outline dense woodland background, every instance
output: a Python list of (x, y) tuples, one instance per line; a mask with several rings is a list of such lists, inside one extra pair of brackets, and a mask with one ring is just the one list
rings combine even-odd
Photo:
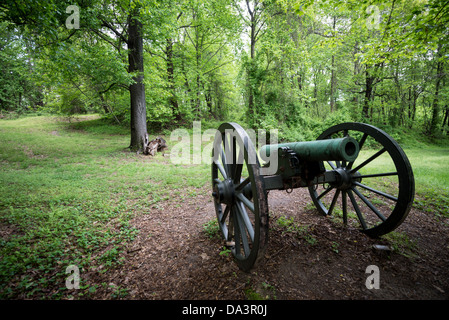
[[(78, 1), (80, 29), (69, 29), (71, 12), (65, 10), (73, 2), (58, 0), (40, 2), (7, 0), (0, 3), (0, 117), (10, 117), (25, 113), (53, 113), (67, 115), (92, 112), (101, 113), (110, 121), (128, 127), (138, 117), (147, 124), (148, 132), (159, 132), (181, 126), (190, 127), (193, 120), (201, 120), (205, 126), (213, 127), (220, 121), (236, 121), (247, 127), (268, 129), (277, 128), (282, 139), (313, 139), (328, 126), (345, 121), (359, 121), (371, 123), (387, 129), (398, 139), (404, 131), (441, 141), (446, 137), (449, 127), (449, 81), (447, 75), (449, 68), (449, 1), (438, 0), (394, 1), (222, 0), (183, 0), (171, 1), (147, 0)], [(143, 91), (143, 112), (133, 114), (133, 95), (137, 83)], [(141, 43), (141, 57), (133, 56), (139, 49), (138, 39)], [(131, 62), (142, 58), (142, 65)]]

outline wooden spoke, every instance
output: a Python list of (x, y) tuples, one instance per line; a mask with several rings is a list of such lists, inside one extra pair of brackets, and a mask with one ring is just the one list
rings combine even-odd
[(268, 206), (263, 177), (260, 176), (260, 167), (255, 149), (246, 132), (238, 125), (234, 123), (224, 123), (219, 128), (220, 135), (217, 135), (214, 144), (221, 144), (215, 152), (219, 153), (221, 160), (216, 159), (212, 161), (212, 192), (218, 223), (228, 247), (230, 247), (239, 268), (245, 271), (249, 271), (264, 253), (268, 238)]
[[(378, 237), (392, 231), (399, 226), (409, 213), (414, 197), (414, 179), (412, 169), (408, 159), (399, 145), (387, 134), (379, 129), (367, 124), (357, 123), (344, 123), (330, 128), (321, 134), (318, 139), (330, 139), (347, 135), (354, 137), (360, 137), (358, 140), (360, 152), (357, 159), (351, 162), (328, 162), (332, 170), (326, 171), (326, 177), (333, 177), (330, 173), (334, 172), (335, 180), (329, 181), (328, 186), (322, 187), (319, 183), (308, 188), (313, 201), (319, 212), (326, 216), (335, 213), (337, 208), (341, 209), (344, 224), (354, 221), (360, 225), (362, 230), (369, 236)], [(379, 166), (386, 169), (379, 173)], [(329, 193), (332, 189), (336, 189), (334, 194)], [(375, 148), (374, 153), (370, 152), (370, 148)], [(350, 202), (352, 206), (348, 206), (348, 197)]]

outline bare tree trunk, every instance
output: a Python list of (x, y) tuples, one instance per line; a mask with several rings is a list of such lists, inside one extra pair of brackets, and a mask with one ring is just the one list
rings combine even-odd
[[(332, 55), (331, 72), (331, 79), (330, 83), (331, 87), (330, 92), (330, 111), (332, 112), (334, 111), (335, 103), (335, 96), (336, 84), (335, 65), (335, 55)], [(336, 22), (336, 16), (334, 16), (333, 19), (333, 29), (335, 32)]]
[(433, 134), (436, 131), (438, 123), (438, 118), (440, 110), (439, 103), (439, 94), (440, 84), (442, 77), (442, 72), (443, 62), (441, 59), (442, 54), (441, 53), (441, 44), (439, 44), (438, 47), (436, 55), (437, 63), (437, 70), (435, 87), (435, 91), (434, 98), (432, 106), (432, 116), (429, 130), (429, 134)]
[[(354, 51), (352, 52), (353, 62), (354, 60), (353, 73), (354, 79), (357, 79), (357, 76), (360, 72), (360, 63), (358, 57), (357, 59), (358, 47), (358, 42), (356, 42), (354, 46)], [(358, 94), (353, 96), (352, 102), (357, 105), (358, 105), (359, 97), (358, 99)]]
[(252, 77), (254, 76), (254, 60), (255, 54), (256, 32), (256, 28), (255, 13), (249, 10), (250, 16), (251, 18), (250, 23), (251, 21), (250, 30), (251, 28), (250, 35), (250, 68), (248, 78), (248, 112), (250, 121), (250, 125), (253, 126), (256, 118), (256, 113), (254, 103), (253, 81)]
[(128, 47), (129, 73), (134, 73), (133, 79), (134, 83), (130, 85), (129, 89), (130, 93), (131, 111), (131, 138), (130, 149), (134, 151), (144, 151), (146, 147), (146, 138), (147, 134), (146, 119), (146, 112), (145, 89), (143, 81), (144, 77), (143, 50), (142, 23), (137, 19), (135, 11), (129, 15), (129, 29)]
[(180, 115), (178, 102), (176, 94), (174, 79), (174, 74), (173, 51), (173, 40), (171, 39), (167, 39), (166, 53), (167, 61), (167, 72), (168, 78), (169, 88), (171, 95), (169, 99), (173, 114), (175, 117), (175, 121), (177, 122), (181, 120), (181, 115)]
[[(255, 103), (255, 93), (254, 89), (256, 72), (255, 60), (254, 62), (256, 52), (255, 51), (256, 42), (258, 41), (259, 33), (262, 27), (266, 23), (261, 21), (264, 9), (261, 3), (257, 0), (254, 1), (246, 0), (246, 4), (247, 12), (249, 15), (249, 19), (245, 21), (247, 25), (250, 29), (250, 59), (247, 72), (248, 100), (248, 118), (250, 127), (255, 126), (257, 115), (257, 109)], [(253, 7), (251, 9), (251, 3)]]
[(332, 56), (331, 77), (330, 104), (330, 111), (333, 112), (335, 107), (335, 90), (336, 85), (335, 68), (335, 58), (333, 54)]
[(362, 111), (362, 115), (366, 118), (364, 119), (368, 119), (370, 118), (369, 111), (370, 106), (370, 102), (372, 98), (373, 88), (374, 77), (370, 75), (368, 69), (364, 72), (366, 72), (365, 81), (365, 96), (364, 103)]
[(447, 104), (445, 107), (444, 115), (445, 113), (444, 118), (442, 123), (442, 127), (443, 129), (447, 122), (448, 126), (449, 124), (449, 107)]

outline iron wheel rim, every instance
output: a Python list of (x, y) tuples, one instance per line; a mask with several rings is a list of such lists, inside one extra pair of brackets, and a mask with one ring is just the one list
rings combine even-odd
[[(346, 163), (342, 162), (334, 162), (332, 168), (332, 162), (328, 162), (332, 170), (341, 176), (338, 170), (350, 177), (350, 182), (343, 186), (331, 185), (318, 191), (317, 184), (308, 188), (313, 201), (319, 212), (329, 216), (336, 207), (341, 206), (344, 223), (347, 223), (349, 204), (354, 210), (362, 231), (371, 237), (375, 238), (393, 231), (402, 223), (409, 213), (414, 199), (414, 178), (411, 165), (403, 150), (393, 138), (383, 131), (371, 125), (360, 123), (344, 123), (332, 127), (323, 132), (318, 138), (318, 140), (331, 138), (340, 135), (357, 135), (361, 151), (368, 141), (378, 146), (369, 152), (370, 156), (362, 161), (357, 159), (353, 162)], [(390, 160), (394, 166), (394, 171), (375, 173), (360, 174), (357, 170), (366, 170), (369, 164), (380, 158)], [(393, 177), (397, 177), (397, 193), (393, 195), (380, 189), (375, 179), (381, 181), (387, 177), (394, 182)], [(395, 183), (386, 185), (385, 189), (393, 190)], [(377, 222), (370, 217), (379, 218)], [(368, 184), (375, 184), (374, 188)]]
[[(255, 149), (248, 135), (241, 126), (235, 123), (223, 123), (218, 129), (215, 138), (212, 153), (212, 185), (216, 215), (219, 227), (226, 244), (230, 249), (239, 268), (244, 271), (249, 271), (263, 256), (268, 239), (268, 203), (263, 178), (260, 174), (260, 166)], [(229, 156), (233, 157), (232, 161), (228, 160)], [(218, 187), (223, 187), (226, 191), (222, 190)], [(247, 196), (250, 191), (251, 197)]]

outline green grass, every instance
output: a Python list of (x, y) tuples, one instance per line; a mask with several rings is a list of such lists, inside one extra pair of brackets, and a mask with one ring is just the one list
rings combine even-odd
[[(449, 146), (445, 147), (430, 145), (421, 145), (420, 147), (410, 148), (405, 148), (404, 150), (409, 160), (413, 170), (415, 182), (415, 197), (414, 206), (425, 211), (435, 213), (436, 215), (449, 217)], [(375, 160), (369, 165), (370, 173), (377, 173), (395, 171), (391, 160), (387, 154), (385, 154)], [(366, 158), (374, 153), (372, 150), (364, 150), (359, 157)]]
[(416, 251), (417, 247), (417, 243), (409, 238), (405, 233), (401, 233), (396, 231), (394, 231), (384, 236), (384, 238), (388, 240), (393, 250), (406, 257), (411, 258), (416, 258), (417, 256)]
[[(98, 284), (86, 282), (81, 276), (81, 288), (75, 293), (65, 288), (66, 268), (70, 265), (78, 265), (82, 276), (85, 271), (104, 272), (123, 263), (123, 252), (139, 231), (129, 223), (136, 214), (149, 214), (163, 201), (181, 201), (186, 197), (195, 197), (202, 187), (210, 183), (210, 168), (208, 164), (194, 165), (175, 165), (159, 153), (153, 158), (128, 152), (129, 131), (109, 124), (97, 116), (83, 116), (83, 121), (44, 116), (21, 118), (13, 120), (0, 120), (0, 299), (25, 298), (58, 299), (62, 298), (88, 296), (97, 290)], [(449, 174), (446, 166), (449, 161), (449, 148), (427, 146), (405, 149), (414, 169), (417, 194), (415, 206), (436, 214), (448, 216), (449, 200)], [(217, 232), (217, 226), (211, 223), (204, 226), (206, 234), (211, 236)], [(113, 295), (117, 297), (127, 296), (126, 288), (118, 288)], [(295, 227), (289, 220), (278, 222), (287, 229)], [(385, 164), (380, 161), (375, 163), (379, 170), (385, 170)]]
[(416, 193), (415, 202), (415, 206), (423, 210), (447, 217), (449, 217), (449, 147), (440, 147), (430, 146), (426, 148), (406, 150), (407, 155), (409, 158), (414, 172)]
[[(128, 152), (126, 147), (129, 143), (128, 135), (94, 117), (82, 122), (68, 121), (54, 117), (30, 117), (13, 120), (0, 120), (0, 231), (0, 298), (61, 298), (68, 294), (65, 288), (65, 268), (72, 264), (79, 266), (81, 273), (94, 270), (104, 271), (122, 263), (121, 253), (126, 249), (126, 245), (136, 237), (138, 231), (129, 224), (136, 213), (148, 214), (153, 206), (177, 194), (184, 194), (184, 189), (201, 188), (208, 181), (209, 167), (204, 165), (190, 166), (173, 165), (160, 154), (152, 158)], [(80, 283), (86, 293), (96, 290), (87, 283)], [(79, 295), (83, 295), (83, 290), (78, 290)]]
[(276, 220), (276, 224), (283, 229), (283, 233), (290, 233), (295, 235), (299, 238), (301, 238), (305, 240), (308, 244), (313, 245), (317, 243), (319, 241), (313, 236), (312, 236), (310, 231), (311, 227), (309, 225), (305, 225), (301, 226), (294, 221), (294, 217), (286, 218), (285, 216), (281, 216), (277, 219)]

